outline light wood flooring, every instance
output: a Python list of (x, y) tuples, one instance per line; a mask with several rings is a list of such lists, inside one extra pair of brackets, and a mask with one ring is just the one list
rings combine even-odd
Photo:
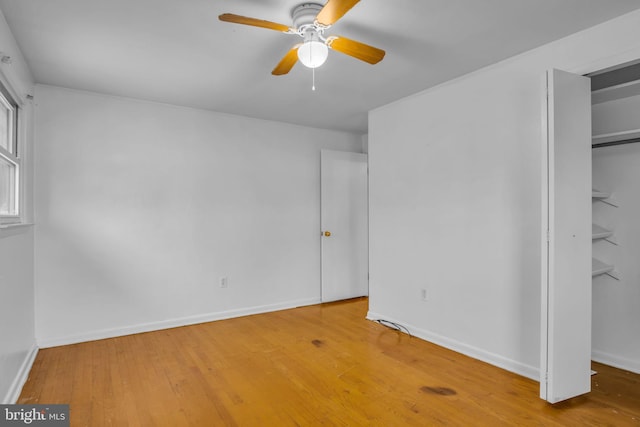
[(640, 376), (594, 363), (599, 374), (592, 378), (593, 392), (560, 404), (551, 405), (539, 399), (538, 383), (366, 320), (367, 298), (306, 307), (191, 326), (40, 350), (18, 403), (69, 403), (72, 426), (354, 426), (515, 426), (640, 426)]

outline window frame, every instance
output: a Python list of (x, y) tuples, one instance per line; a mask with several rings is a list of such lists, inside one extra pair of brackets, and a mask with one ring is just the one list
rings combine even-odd
[(12, 176), (13, 180), (9, 195), (12, 209), (9, 213), (3, 214), (0, 213), (0, 226), (15, 224), (20, 224), (22, 220), (23, 207), (22, 202), (22, 188), (21, 184), (22, 170), (22, 161), (21, 157), (22, 141), (22, 136), (20, 131), (21, 121), (21, 105), (18, 97), (14, 96), (8, 83), (4, 76), (0, 74), (0, 103), (11, 112), (11, 118), (7, 132), (9, 135), (9, 144), (8, 148), (0, 147), (0, 159), (13, 168)]

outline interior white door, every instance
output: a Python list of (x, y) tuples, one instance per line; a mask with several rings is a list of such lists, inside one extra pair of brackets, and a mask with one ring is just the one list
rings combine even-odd
[(557, 70), (549, 70), (547, 74), (547, 142), (543, 156), (543, 221), (541, 364), (540, 394), (543, 399), (555, 403), (590, 391), (591, 339), (591, 298), (592, 294), (591, 259), (591, 103), (590, 80), (585, 77)]
[(368, 295), (368, 185), (367, 154), (321, 150), (321, 266), (322, 302), (328, 302)]

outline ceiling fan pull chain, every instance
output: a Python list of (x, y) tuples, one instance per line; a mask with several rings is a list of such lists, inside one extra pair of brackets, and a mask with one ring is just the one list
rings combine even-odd
[(315, 68), (312, 68), (312, 91), (314, 91), (316, 90), (315, 85)]

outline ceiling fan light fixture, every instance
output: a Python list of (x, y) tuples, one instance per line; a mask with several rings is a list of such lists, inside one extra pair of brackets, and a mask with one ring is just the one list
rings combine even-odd
[(328, 48), (325, 43), (318, 41), (305, 41), (298, 49), (298, 58), (303, 65), (309, 68), (316, 68), (324, 64), (328, 56)]

